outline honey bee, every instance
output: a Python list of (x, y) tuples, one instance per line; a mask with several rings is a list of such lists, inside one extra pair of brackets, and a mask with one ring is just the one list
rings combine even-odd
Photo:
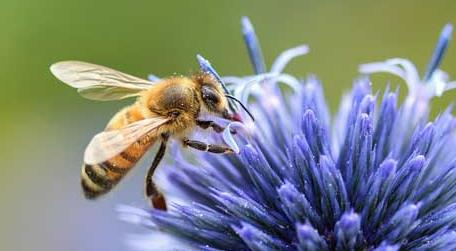
[(200, 127), (206, 129), (211, 128), (218, 133), (222, 132), (224, 128), (213, 121), (200, 119), (201, 114), (207, 112), (232, 121), (240, 121), (239, 114), (234, 111), (231, 101), (235, 100), (248, 112), (244, 105), (228, 93), (222, 83), (210, 73), (201, 71), (189, 77), (181, 76), (170, 77), (154, 82), (132, 76), (103, 66), (77, 61), (63, 61), (51, 65), (50, 70), (56, 78), (74, 88), (85, 98), (104, 101), (113, 100), (118, 100), (131, 97), (137, 97), (136, 102), (120, 110), (108, 123), (104, 131), (94, 136), (88, 145), (84, 154), (84, 162), (81, 173), (81, 184), (84, 195), (88, 199), (95, 199), (111, 190), (135, 165), (152, 145), (159, 143), (159, 149), (145, 177), (145, 194), (154, 208), (166, 210), (166, 202), (164, 197), (153, 182), (153, 174), (164, 156), (169, 138), (178, 139), (184, 146), (211, 153), (224, 154), (233, 153), (232, 149), (224, 145), (206, 143), (188, 138), (194, 127)]

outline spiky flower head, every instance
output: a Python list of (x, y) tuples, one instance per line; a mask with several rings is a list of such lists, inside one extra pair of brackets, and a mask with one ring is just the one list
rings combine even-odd
[[(286, 51), (279, 56), (270, 69), (266, 69), (253, 27), (247, 18), (242, 18), (242, 30), (254, 70), (254, 75), (241, 77), (221, 77), (235, 96), (245, 102), (256, 118), (255, 124), (244, 115), (244, 123), (233, 123), (227, 126), (237, 131), (234, 136), (228, 128), (223, 134), (223, 139), (239, 153), (221, 156), (210, 154), (196, 154), (190, 162), (174, 151), (172, 168), (167, 168), (168, 180), (178, 193), (168, 212), (127, 207), (121, 209), (123, 216), (150, 229), (150, 233), (132, 242), (139, 248), (149, 250), (302, 250), (456, 250), (456, 142), (454, 132), (456, 121), (448, 109), (431, 122), (428, 121), (430, 99), (455, 86), (438, 67), (450, 37), (452, 25), (445, 26), (426, 72), (421, 80), (412, 63), (404, 59), (392, 59), (384, 62), (361, 65), (361, 73), (389, 72), (404, 78), (409, 88), (404, 103), (398, 102), (398, 92), (387, 89), (381, 94), (372, 94), (370, 80), (365, 76), (355, 81), (352, 91), (343, 97), (337, 115), (331, 120), (320, 83), (313, 75), (304, 81), (282, 71), (292, 58), (308, 53), (308, 47), (303, 45)], [(173, 243), (159, 247), (155, 237), (167, 235)], [(210, 69), (216, 74), (214, 68), (200, 60), (203, 69)], [(212, 140), (222, 140), (216, 136)]]

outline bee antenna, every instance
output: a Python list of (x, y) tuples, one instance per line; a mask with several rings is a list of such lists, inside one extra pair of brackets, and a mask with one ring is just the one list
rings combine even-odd
[(255, 120), (253, 116), (249, 110), (247, 108), (240, 100), (233, 96), (228, 94), (225, 94), (225, 98), (226, 97), (230, 99), (235, 101), (241, 105), (241, 106), (246, 112), (252, 120), (252, 121), (256, 121)]

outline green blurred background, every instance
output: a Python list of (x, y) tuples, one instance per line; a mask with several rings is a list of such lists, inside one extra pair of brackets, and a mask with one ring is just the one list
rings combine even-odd
[[(272, 1), (211, 0), (199, 1), (121, 1), (1, 0), (0, 7), (0, 154), (2, 162), (0, 169), (0, 250), (64, 250), (71, 251), (126, 250), (125, 240), (127, 235), (142, 230), (118, 220), (115, 208), (119, 203), (142, 206), (142, 182), (146, 163), (142, 163), (114, 192), (98, 202), (85, 201), (80, 194), (79, 179), (80, 167), (84, 148), (92, 136), (102, 128), (115, 111), (128, 102), (115, 102), (99, 103), (83, 99), (72, 89), (58, 82), (49, 72), (48, 65), (60, 60), (77, 59), (109, 66), (139, 76), (153, 73), (159, 76), (166, 76), (176, 72), (185, 74), (196, 68), (195, 54), (200, 53), (211, 60), (221, 75), (237, 75), (250, 74), (251, 70), (239, 30), (239, 18), (245, 14), (251, 18), (261, 42), (267, 63), (271, 63), (277, 54), (289, 47), (304, 43), (310, 44), (311, 54), (294, 61), (286, 71), (300, 75), (315, 73), (322, 79), (331, 110), (335, 110), (342, 92), (351, 86), (352, 79), (356, 77), (358, 63), (381, 60), (392, 57), (408, 57), (423, 71), (441, 28), (448, 22), (456, 23), (456, 0), (427, 1)], [(451, 45), (442, 67), (456, 78), (456, 45)], [(436, 112), (456, 98), (456, 93), (449, 93), (433, 103)], [(375, 78), (374, 88), (383, 88), (387, 79), (399, 84), (399, 78)]]

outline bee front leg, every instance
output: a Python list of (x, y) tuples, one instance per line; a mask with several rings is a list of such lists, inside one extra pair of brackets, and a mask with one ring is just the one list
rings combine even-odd
[(169, 138), (169, 134), (162, 134), (162, 141), (159, 149), (156, 155), (150, 168), (149, 169), (145, 178), (145, 193), (147, 198), (149, 198), (151, 203), (154, 208), (166, 211), (167, 208), (165, 199), (163, 195), (157, 188), (155, 184), (152, 179), (154, 172), (163, 158), (166, 150), (166, 145)]
[[(212, 128), (215, 132), (220, 133), (224, 131), (225, 129), (226, 128), (222, 126), (213, 121), (197, 120), (196, 121), (197, 126), (198, 126), (204, 129)], [(231, 129), (231, 133), (235, 134), (236, 133), (234, 129)]]
[(224, 154), (229, 153), (233, 153), (234, 151), (230, 148), (226, 146), (222, 145), (212, 144), (208, 144), (201, 141), (193, 140), (191, 140), (186, 138), (182, 141), (184, 145), (201, 151), (205, 151), (213, 153)]

